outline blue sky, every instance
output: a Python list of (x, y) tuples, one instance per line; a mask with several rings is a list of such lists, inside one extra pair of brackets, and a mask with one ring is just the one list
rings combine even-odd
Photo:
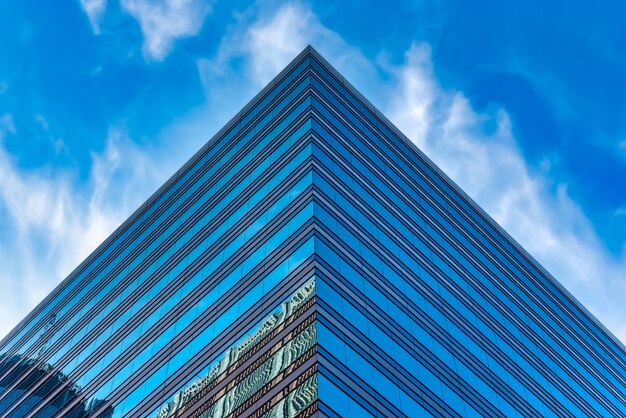
[(626, 171), (626, 35), (623, 27), (626, 6), (620, 2), (434, 1), (398, 2), (392, 7), (381, 1), (312, 2), (163, 0), (69, 0), (50, 2), (12, 0), (0, 2), (0, 313), (0, 334), (5, 334), (292, 58), (310, 42), (577, 297), (622, 341), (626, 341)]

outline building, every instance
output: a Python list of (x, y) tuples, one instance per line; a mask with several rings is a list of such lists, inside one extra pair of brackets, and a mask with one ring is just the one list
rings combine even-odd
[(308, 47), (139, 209), (0, 343), (0, 413), (2, 417), (41, 416), (261, 417), (474, 416), (626, 416), (626, 350), (601, 324), (329, 65), (316, 51)]

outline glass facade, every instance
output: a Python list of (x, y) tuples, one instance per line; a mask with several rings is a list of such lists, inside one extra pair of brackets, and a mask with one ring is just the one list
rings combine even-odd
[(168, 417), (421, 416), (626, 416), (626, 352), (623, 346), (479, 208), (357, 92), (318, 53), (308, 47), (0, 343), (0, 417), (133, 416)]

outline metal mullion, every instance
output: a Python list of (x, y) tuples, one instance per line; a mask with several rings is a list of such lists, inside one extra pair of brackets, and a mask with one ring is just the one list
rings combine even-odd
[[(170, 377), (151, 393), (146, 396), (143, 401), (130, 411), (129, 415), (145, 416), (149, 410), (158, 404), (163, 404), (164, 398), (169, 399), (176, 390), (184, 384), (190, 376), (195, 376), (199, 370), (211, 363), (246, 332), (248, 327), (254, 324), (259, 317), (264, 317), (264, 313), (274, 308), (278, 302), (286, 297), (314, 276), (316, 266), (315, 261), (311, 260), (303, 264), (301, 268), (289, 274), (279, 288), (245, 314), (246, 320), (235, 323), (227, 330), (215, 344), (188, 361), (187, 373), (183, 375), (174, 375)], [(299, 316), (294, 321), (298, 320)]]
[[(408, 417), (403, 412), (384, 397), (374, 388), (364, 381), (357, 375), (348, 369), (346, 370), (353, 376), (350, 376), (346, 373), (337, 365), (342, 363), (326, 350), (324, 348), (322, 344), (318, 344), (319, 374), (325, 378), (333, 377), (341, 382), (348, 387), (353, 388), (354, 394), (360, 397), (362, 401), (368, 404), (370, 412), (373, 410), (379, 413), (384, 417)], [(353, 399), (354, 397), (342, 390), (347, 396)], [(322, 403), (325, 400), (321, 399)]]
[[(422, 384), (419, 380), (388, 354), (380, 349), (372, 348), (377, 346), (367, 335), (356, 329), (348, 329), (345, 323), (335, 320), (337, 313), (320, 298), (319, 306), (320, 312), (319, 321), (336, 334), (338, 338), (346, 342), (357, 351), (361, 351), (367, 355), (363, 356), (367, 362), (377, 369), (391, 381), (401, 381), (402, 391), (411, 395), (415, 399), (420, 392), (424, 393), (431, 390), (426, 386)], [(418, 350), (410, 348), (409, 352), (413, 351), (413, 357), (439, 377), (442, 382), (465, 402), (476, 409), (482, 416), (497, 417), (504, 417), (496, 407), (489, 402), (469, 384), (463, 380), (453, 368), (446, 365), (434, 355), (423, 357)], [(432, 393), (429, 397), (432, 401), (434, 397)], [(323, 348), (322, 340), (319, 346)]]
[[(402, 331), (402, 327), (381, 310), (372, 305), (362, 306), (367, 303), (367, 295), (352, 287), (344, 296), (353, 307), (371, 317), (375, 316), (375, 322), (381, 325), (383, 332), (390, 336), (395, 341), (402, 341), (407, 351), (416, 359), (421, 358), (423, 365), (432, 365), (437, 364), (438, 370), (449, 368), (452, 373), (449, 377), (441, 377), (463, 393), (472, 392), (473, 388), (467, 381), (465, 386), (459, 382), (466, 382), (452, 366), (448, 365), (436, 357), (435, 353), (425, 356), (421, 355), (419, 350), (413, 348), (417, 342), (409, 339)], [(446, 347), (476, 375), (484, 382), (487, 377), (492, 383), (491, 388), (500, 395), (531, 415), (539, 414), (530, 404), (526, 405), (523, 397), (504, 382), (486, 366), (472, 358), (466, 356), (457, 341), (448, 341), (439, 329), (434, 328), (432, 323), (426, 323), (422, 326), (428, 327), (428, 333), (442, 345)], [(338, 288), (344, 293), (347, 289), (337, 272), (325, 271), (325, 267), (320, 267), (320, 277), (327, 276), (331, 286)], [(491, 405), (492, 408), (497, 409), (497, 405), (493, 405), (477, 391), (471, 395), (477, 398), (473, 401), (464, 398), (467, 403), (472, 403), (482, 409), (483, 414), (488, 413), (484, 408), (485, 404)], [(329, 312), (328, 320), (337, 317), (337, 313), (332, 313), (333, 308), (325, 303), (322, 296), (319, 305)], [(377, 280), (364, 271), (363, 274), (371, 279)], [(396, 371), (397, 367), (385, 367), (392, 371)], [(438, 375), (444, 376), (443, 372), (437, 371)], [(343, 328), (346, 324), (336, 323)], [(393, 361), (398, 362), (392, 356), (388, 355)], [(406, 370), (406, 374), (411, 375), (410, 370)], [(430, 351), (426, 346), (423, 351)], [(350, 328), (349, 333), (355, 333)], [(456, 392), (462, 397), (461, 392)], [(381, 358), (385, 357), (381, 354)]]
[(185, 404), (186, 408), (177, 418), (182, 418), (187, 417), (205, 406), (207, 399), (215, 398), (219, 393), (225, 390), (229, 391), (228, 387), (233, 385), (234, 381), (242, 379), (252, 374), (256, 369), (252, 367), (254, 363), (261, 362), (258, 366), (273, 356), (277, 351), (299, 335), (303, 330), (297, 331), (299, 326), (309, 321), (313, 324), (315, 323), (315, 306), (313, 306), (305, 311), (307, 315), (302, 314), (291, 319), (291, 322), (282, 330), (274, 335), (270, 342), (269, 342), (258, 348), (254, 356), (224, 372), (221, 376), (217, 378), (215, 385), (193, 403), (190, 401)]
[[(433, 276), (434, 277), (439, 277), (441, 274), (436, 266), (430, 266), (429, 263), (433, 263), (429, 261), (425, 265), (423, 260), (420, 264), (424, 266)], [(489, 321), (485, 320), (486, 323), (498, 324), (501, 329), (502, 325), (498, 323), (498, 322), (493, 319)], [(404, 270), (408, 271), (409, 270), (406, 266), (405, 267), (401, 261), (395, 261), (402, 264), (401, 269)], [(545, 399), (546, 402), (552, 405), (556, 405), (555, 400), (551, 401), (547, 399)], [(557, 375), (554, 375), (550, 372), (548, 372), (548, 375), (557, 377), (555, 378), (557, 379), (561, 379), (561, 377)], [(517, 350), (519, 354), (523, 357), (527, 358), (527, 355), (522, 353)], [(507, 357), (505, 357), (506, 361), (506, 365), (510, 363), (510, 359)], [(564, 390), (568, 393), (571, 393), (570, 392), (566, 386), (564, 386)], [(380, 254), (380, 251), (376, 250), (377, 249), (372, 249), (372, 251), (376, 251), (375, 252)], [(400, 276), (404, 276), (403, 272), (401, 271), (399, 272)], [(387, 256), (384, 256), (385, 258), (390, 257), (394, 257), (390, 255)], [(501, 334), (501, 332), (499, 331), (495, 331), (496, 333)], [(338, 217), (337, 220), (338, 222), (342, 222), (341, 221)], [(466, 304), (470, 310), (475, 310), (471, 308)], [(537, 397), (543, 398), (545, 397), (541, 395)], [(503, 338), (508, 341), (508, 338), (502, 337), (500, 338)], [(500, 302), (496, 302), (496, 306), (500, 306), (497, 304)], [(528, 361), (532, 363), (533, 362), (527, 359)], [(438, 281), (441, 282), (440, 278)], [(541, 369), (544, 370), (543, 366)], [(431, 295), (434, 295), (434, 294), (431, 293)], [(501, 365), (505, 366), (505, 364)], [(507, 366), (505, 367), (509, 367), (511, 366)], [(326, 203), (325, 206), (327, 206)], [(429, 299), (433, 297), (431, 296), (431, 297)], [(354, 227), (349, 227), (352, 228)], [(486, 314), (489, 315), (491, 314)], [(553, 395), (548, 395), (551, 396)], [(581, 408), (584, 409), (586, 408)]]

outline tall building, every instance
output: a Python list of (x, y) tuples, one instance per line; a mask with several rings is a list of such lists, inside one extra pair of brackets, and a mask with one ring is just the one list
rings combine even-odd
[(335, 71), (320, 55), (309, 46), (63, 282), (0, 343), (0, 412), (3, 417), (145, 416), (150, 417), (377, 417), (466, 416), (508, 417), (523, 416), (595, 417), (626, 416), (626, 352), (623, 346), (510, 237)]

